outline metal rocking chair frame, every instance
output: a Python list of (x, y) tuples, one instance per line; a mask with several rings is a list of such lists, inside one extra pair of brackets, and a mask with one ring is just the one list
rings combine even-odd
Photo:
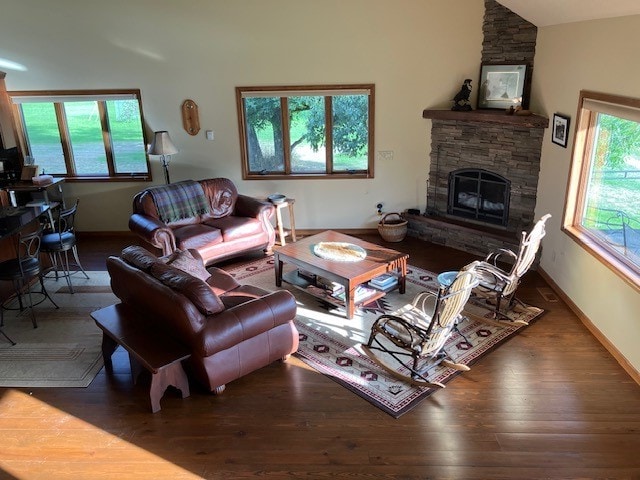
[[(390, 314), (381, 315), (373, 324), (367, 345), (362, 345), (363, 351), (374, 361), (389, 373), (412, 384), (437, 388), (445, 388), (444, 384), (428, 380), (429, 372), (439, 364), (461, 371), (468, 371), (470, 367), (452, 360), (444, 349), (445, 343), (457, 329), (457, 325), (461, 318), (461, 312), (470, 296), (472, 289), (478, 284), (474, 269), (476, 261), (459, 271), (451, 285), (447, 287), (441, 287), (437, 293), (423, 292), (417, 294), (412, 303)], [(373, 350), (387, 354), (411, 373), (405, 375), (376, 355)], [(390, 348), (377, 338), (381, 335), (395, 346)], [(430, 299), (434, 298), (436, 302), (429, 308)]]
[[(518, 299), (515, 294), (522, 278), (533, 265), (542, 240), (545, 235), (545, 223), (552, 215), (546, 214), (536, 223), (529, 233), (522, 232), (518, 253), (505, 249), (500, 249), (490, 253), (483, 262), (479, 263), (476, 269), (478, 276), (479, 284), (474, 291), (474, 295), (485, 297), (495, 305), (492, 315), (492, 319), (498, 322), (509, 322), (515, 324), (527, 324), (522, 320), (513, 321), (507, 314), (517, 305), (524, 306), (523, 302)], [(504, 264), (508, 262), (513, 264), (508, 271), (500, 267), (500, 263)], [(489, 319), (473, 316), (474, 318), (486, 321)]]

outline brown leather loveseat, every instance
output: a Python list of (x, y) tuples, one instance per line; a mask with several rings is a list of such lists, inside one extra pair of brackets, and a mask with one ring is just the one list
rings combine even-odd
[(207, 265), (250, 251), (263, 250), (270, 255), (275, 241), (275, 232), (270, 220), (274, 213), (273, 204), (244, 195), (240, 195), (232, 181), (226, 178), (214, 178), (197, 181), (190, 180), (146, 189), (136, 194), (133, 200), (133, 212), (129, 221), (129, 228), (151, 246), (160, 249), (163, 255), (167, 255), (177, 250), (196, 249)]
[(296, 301), (288, 291), (269, 292), (253, 286), (241, 285), (231, 276), (222, 270), (212, 267), (206, 270), (196, 251), (181, 251), (167, 257), (159, 258), (138, 245), (124, 248), (120, 255), (107, 258), (107, 268), (111, 278), (111, 288), (123, 303), (139, 312), (140, 328), (150, 328), (148, 340), (152, 345), (154, 341), (153, 329), (159, 329), (190, 348), (191, 356), (186, 362), (187, 372), (214, 393), (221, 393), (229, 382), (280, 359), (284, 360), (298, 348), (298, 333), (293, 321), (296, 314)]

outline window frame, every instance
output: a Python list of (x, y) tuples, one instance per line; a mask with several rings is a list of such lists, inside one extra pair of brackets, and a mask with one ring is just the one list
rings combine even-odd
[[(244, 180), (323, 179), (374, 179), (374, 171), (375, 145), (374, 141), (375, 121), (375, 84), (342, 84), (340, 85), (260, 86), (236, 87), (236, 103), (239, 129), (242, 170), (242, 176)], [(287, 97), (292, 96), (301, 96), (324, 93), (325, 106), (331, 106), (331, 94), (343, 95), (350, 91), (368, 91), (368, 141), (367, 164), (366, 170), (350, 171), (333, 171), (333, 148), (326, 147), (326, 167), (324, 172), (314, 173), (291, 173), (291, 166), (289, 120), (288, 116)], [(284, 93), (280, 97), (284, 150), (284, 173), (257, 173), (250, 170), (247, 145), (247, 135), (244, 102), (244, 95), (248, 93), (252, 96), (263, 92), (267, 94)], [(331, 143), (332, 131), (332, 115), (327, 110), (325, 114), (327, 144)]]
[[(97, 101), (108, 172), (108, 175), (76, 175), (76, 161), (73, 157), (70, 138), (64, 108), (64, 101), (53, 101), (67, 174), (52, 174), (58, 178), (63, 178), (69, 182), (111, 182), (152, 181), (151, 165), (147, 151), (147, 147), (149, 143), (145, 123), (140, 89), (107, 89), (105, 90), (56, 90), (12, 91), (8, 92), (12, 105), (15, 122), (21, 150), (24, 156), (32, 155), (27, 141), (26, 130), (19, 103), (14, 103), (13, 98), (38, 97), (50, 97), (54, 98), (69, 97), (69, 101), (81, 99), (86, 96), (86, 101)], [(147, 172), (125, 173), (116, 173), (116, 162), (113, 155), (111, 136), (105, 102), (114, 99), (113, 97), (131, 95), (138, 103)]]
[(640, 268), (581, 225), (582, 221), (582, 215), (587, 198), (587, 188), (591, 163), (591, 154), (595, 138), (598, 111), (587, 108), (584, 103), (592, 100), (624, 108), (637, 110), (640, 114), (640, 99), (585, 90), (580, 90), (570, 168), (563, 215), (562, 230), (585, 250), (636, 290), (640, 292)]

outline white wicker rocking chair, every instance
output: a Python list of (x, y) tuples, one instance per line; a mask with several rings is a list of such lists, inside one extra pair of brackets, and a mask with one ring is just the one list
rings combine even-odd
[[(461, 371), (468, 371), (469, 367), (450, 359), (444, 348), (446, 342), (454, 332), (461, 317), (460, 314), (477, 282), (474, 267), (479, 262), (474, 262), (461, 269), (449, 287), (441, 287), (438, 293), (420, 292), (411, 303), (392, 313), (380, 316), (373, 324), (368, 342), (361, 347), (369, 357), (389, 373), (412, 384), (436, 388), (444, 388), (444, 384), (427, 379), (430, 371), (439, 364)], [(409, 373), (400, 372), (397, 365), (392, 365), (380, 357), (374, 350), (387, 355), (407, 369)], [(385, 338), (379, 340), (380, 335)]]
[[(509, 323), (514, 324), (528, 324), (522, 320), (512, 320), (507, 313), (518, 306), (525, 306), (515, 295), (517, 289), (523, 276), (531, 267), (537, 255), (542, 239), (545, 235), (545, 223), (552, 215), (546, 214), (535, 224), (529, 234), (523, 231), (518, 253), (505, 249), (500, 249), (490, 253), (475, 269), (480, 283), (473, 291), (473, 295), (486, 298), (488, 302), (495, 306), (491, 319), (477, 316), (468, 311), (464, 313), (478, 320), (501, 325)], [(499, 266), (499, 262), (513, 262), (511, 269), (505, 270)]]

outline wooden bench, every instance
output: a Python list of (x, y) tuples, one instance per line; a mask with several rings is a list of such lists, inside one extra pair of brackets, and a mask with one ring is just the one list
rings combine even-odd
[(113, 373), (111, 357), (118, 345), (122, 346), (129, 354), (132, 376), (135, 383), (143, 368), (151, 373), (150, 399), (152, 412), (160, 411), (160, 401), (167, 387), (171, 385), (180, 390), (183, 398), (190, 396), (188, 380), (181, 362), (191, 356), (187, 347), (181, 344), (157, 328), (149, 325), (139, 312), (123, 304), (115, 304), (90, 313), (97, 325), (103, 330), (102, 351), (105, 367), (108, 372)]

